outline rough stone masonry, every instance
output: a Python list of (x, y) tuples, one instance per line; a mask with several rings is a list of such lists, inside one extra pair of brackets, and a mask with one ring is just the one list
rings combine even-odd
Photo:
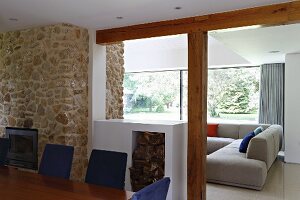
[(75, 152), (71, 177), (76, 180), (82, 180), (85, 174), (85, 170), (87, 163), (87, 143), (88, 121), (88, 59), (89, 39), (88, 30), (68, 24), (58, 24), (49, 26), (27, 29), (19, 31), (15, 31), (0, 33), (0, 134), (4, 134), (4, 127), (8, 126), (17, 127), (22, 127), (37, 128), (39, 132), (39, 148), (38, 153), (40, 158), (43, 150), (46, 143), (53, 143), (71, 145), (75, 146)]

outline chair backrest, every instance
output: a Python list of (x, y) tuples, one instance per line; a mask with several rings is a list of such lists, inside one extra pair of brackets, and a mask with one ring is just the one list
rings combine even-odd
[(124, 189), (125, 182), (125, 178), (127, 159), (127, 153), (109, 151), (99, 150), (93, 150), (91, 154), (88, 166), (86, 175), (85, 182), (88, 183), (121, 189)]
[(58, 177), (66, 179), (69, 179), (72, 166), (73, 157), (74, 151), (74, 147), (70, 146), (61, 145), (53, 144), (46, 144), (44, 152), (41, 161), (39, 169), (39, 174), (50, 176)]
[(6, 160), (9, 149), (9, 139), (5, 138), (0, 138), (0, 166), (4, 166), (5, 164), (5, 160)]
[(142, 189), (137, 192), (132, 196), (132, 200), (166, 200), (170, 183), (170, 178), (168, 177), (166, 177)]

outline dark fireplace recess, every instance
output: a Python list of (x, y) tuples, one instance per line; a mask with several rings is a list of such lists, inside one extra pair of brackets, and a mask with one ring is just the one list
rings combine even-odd
[(10, 127), (6, 127), (6, 137), (9, 138), (10, 142), (10, 146), (9, 151), (7, 157), (7, 164), (13, 166), (24, 168), (28, 169), (37, 170), (38, 160), (37, 150), (38, 150), (38, 129), (18, 128)]

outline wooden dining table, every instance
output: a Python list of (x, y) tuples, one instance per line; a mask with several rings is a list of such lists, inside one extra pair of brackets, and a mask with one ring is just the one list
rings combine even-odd
[(0, 199), (3, 200), (126, 200), (130, 199), (133, 194), (132, 192), (90, 184), (82, 183), (64, 179), (52, 177), (44, 176), (39, 174), (28, 172), (22, 171), (14, 168), (8, 167), (0, 167)]

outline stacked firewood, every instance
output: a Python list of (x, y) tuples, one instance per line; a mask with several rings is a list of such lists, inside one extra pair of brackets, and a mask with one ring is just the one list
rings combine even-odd
[(154, 182), (163, 178), (164, 177), (165, 157), (165, 134), (163, 133), (144, 132), (137, 135), (137, 145), (133, 153), (132, 157), (133, 163), (130, 169), (130, 173), (132, 190), (135, 192)]

